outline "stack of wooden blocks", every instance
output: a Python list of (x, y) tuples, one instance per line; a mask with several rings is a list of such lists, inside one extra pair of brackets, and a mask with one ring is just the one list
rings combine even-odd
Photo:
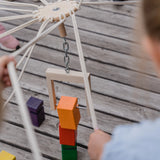
[(77, 136), (77, 129), (80, 119), (80, 112), (78, 108), (77, 109), (78, 103), (78, 98), (74, 97), (70, 97), (62, 96), (57, 107), (57, 109), (59, 117), (60, 124), (59, 125), (59, 133), (60, 141), (62, 152), (62, 160), (77, 160), (77, 146), (76, 142)]

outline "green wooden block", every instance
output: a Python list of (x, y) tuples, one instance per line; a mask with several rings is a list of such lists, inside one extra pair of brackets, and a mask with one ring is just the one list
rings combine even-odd
[(61, 145), (62, 152), (64, 150), (77, 150), (77, 143), (75, 146), (63, 145)]
[(77, 160), (77, 145), (73, 146), (63, 145), (61, 145), (62, 153), (62, 160)]

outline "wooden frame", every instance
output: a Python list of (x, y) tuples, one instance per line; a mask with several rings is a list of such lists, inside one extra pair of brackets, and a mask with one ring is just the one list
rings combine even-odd
[[(51, 110), (55, 110), (57, 107), (56, 97), (54, 84), (54, 80), (61, 81), (65, 81), (75, 83), (85, 84), (84, 83), (83, 73), (81, 72), (74, 71), (70, 71), (70, 73), (66, 73), (65, 70), (50, 68), (49, 67), (46, 71), (47, 84), (48, 88), (50, 103)], [(87, 73), (88, 79), (90, 84), (90, 88), (91, 90), (91, 86), (90, 73)], [(88, 101), (87, 97), (86, 100), (87, 108), (89, 111)]]

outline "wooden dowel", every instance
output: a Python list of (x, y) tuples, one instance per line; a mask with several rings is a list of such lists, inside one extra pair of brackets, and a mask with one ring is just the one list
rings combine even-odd
[[(26, 68), (32, 53), (35, 46), (35, 44), (31, 46), (30, 46), (25, 53), (16, 66), (16, 68), (22, 63), (24, 59), (27, 55), (28, 54), (27, 60), (26, 60), (22, 69), (18, 78), (18, 83), (20, 81), (22, 77), (25, 70), (25, 68)], [(44, 21), (40, 28), (38, 33), (37, 34), (38, 37), (40, 34), (44, 29), (48, 23), (50, 21), (46, 20), (48, 21)], [(4, 110), (6, 106), (9, 102), (13, 96), (15, 91), (13, 90), (11, 94), (6, 101), (3, 106), (3, 108)]]
[(42, 160), (42, 158), (39, 147), (37, 142), (36, 137), (34, 133), (34, 129), (33, 131), (31, 120), (28, 109), (27, 108), (26, 103), (25, 103), (22, 91), (18, 82), (18, 79), (16, 73), (15, 67), (13, 62), (10, 62), (7, 67), (8, 67), (9, 74), (11, 81), (13, 87), (15, 91), (17, 102), (19, 106), (20, 111), (24, 124), (24, 125), (27, 135), (30, 145), (31, 149), (33, 153), (33, 156), (35, 160)]
[(24, 12), (28, 12), (32, 13), (33, 11), (34, 10), (29, 10), (21, 9), (9, 8), (2, 8), (1, 6), (0, 10), (4, 10), (15, 11)]
[(92, 99), (91, 94), (90, 86), (89, 81), (87, 76), (87, 72), (85, 63), (84, 56), (81, 43), (79, 34), (78, 29), (77, 23), (76, 20), (74, 13), (72, 16), (72, 19), (74, 30), (76, 41), (77, 46), (78, 50), (79, 57), (80, 61), (81, 68), (83, 73), (84, 82), (86, 93), (87, 98), (88, 100), (90, 112), (92, 123), (92, 125), (95, 131), (96, 130), (98, 129), (98, 126), (95, 112)]
[(13, 20), (26, 18), (33, 17), (33, 15), (31, 14), (26, 14), (28, 15), (24, 15), (10, 16), (4, 17), (0, 17), (0, 22), (5, 21)]
[(0, 33), (0, 38), (2, 38), (6, 36), (16, 32), (34, 23), (37, 21), (38, 21), (38, 19), (34, 19), (32, 20), (27, 22), (23, 24), (12, 29), (1, 34)]
[(46, 30), (38, 36), (37, 36), (25, 45), (23, 47), (16, 51), (11, 54), (10, 55), (14, 57), (15, 57), (20, 54), (26, 49), (38, 41), (46, 36), (56, 28), (62, 23), (65, 21), (63, 20), (62, 20), (58, 22)]
[(66, 30), (63, 22), (60, 26), (59, 24), (58, 30), (59, 28), (60, 37), (64, 38), (65, 37), (67, 36)]

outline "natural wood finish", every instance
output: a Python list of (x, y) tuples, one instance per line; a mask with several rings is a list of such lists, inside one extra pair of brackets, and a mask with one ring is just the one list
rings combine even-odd
[(64, 38), (65, 37), (67, 36), (66, 30), (63, 22), (60, 26), (59, 24), (58, 30), (59, 28), (60, 37)]
[[(96, 115), (100, 129), (104, 130), (105, 132), (112, 133), (115, 127), (119, 125), (128, 124), (135, 122), (139, 122), (145, 119), (154, 119), (159, 118), (160, 90), (159, 86), (160, 82), (152, 64), (149, 59), (144, 59), (139, 51), (132, 53), (131, 49), (137, 47), (132, 36), (134, 34), (133, 30), (134, 26), (135, 15), (137, 8), (131, 5), (126, 5), (121, 7), (105, 6), (81, 7), (81, 10), (76, 13), (83, 48), (88, 72), (91, 72), (92, 90), (92, 95), (96, 110)], [(59, 35), (58, 29), (49, 35), (43, 40), (41, 40), (35, 48), (32, 55), (28, 66), (21, 81), (21, 85), (24, 91), (24, 97), (26, 101), (31, 96), (44, 100), (46, 119), (40, 128), (35, 127), (39, 141), (41, 146), (41, 150), (46, 156), (45, 160), (50, 159), (61, 159), (61, 154), (60, 145), (58, 141), (59, 136), (58, 129), (59, 118), (56, 111), (51, 112), (46, 82), (45, 70), (48, 68), (64, 69), (64, 54), (62, 45), (63, 40)], [(17, 106), (17, 102), (14, 96), (6, 108), (4, 117), (6, 121), (3, 125), (6, 129), (1, 130), (0, 143), (0, 149), (6, 150), (15, 155), (19, 160), (33, 160), (31, 152), (30, 154), (20, 114)], [(58, 101), (62, 95), (67, 96), (79, 96), (79, 106), (85, 109), (80, 109), (81, 117), (80, 123), (78, 129), (78, 137), (77, 141), (79, 154), (78, 159), (89, 160), (87, 149), (88, 140), (90, 133), (92, 133), (90, 118), (87, 114), (86, 109), (86, 100), (84, 92), (84, 88), (82, 84), (75, 83), (61, 82), (54, 81), (56, 92), (56, 100)], [(71, 61), (70, 66), (71, 70), (80, 71), (80, 67), (78, 59), (77, 50), (70, 17), (65, 22), (67, 33), (67, 40), (70, 45), (70, 57)], [(20, 40), (21, 46), (34, 37), (41, 24), (37, 23), (13, 34)], [(30, 19), (13, 20), (4, 24), (7, 31), (25, 22)], [(0, 17), (17, 15), (17, 12), (7, 11), (0, 11)], [(12, 88), (8, 88), (4, 93), (4, 97), (7, 98)], [(0, 55), (7, 54), (7, 52), (0, 50)], [(144, 64), (144, 67), (139, 67), (139, 64)], [(3, 143), (2, 141), (8, 142), (8, 145)], [(41, 1), (35, 4), (40, 5)], [(19, 2), (24, 2), (24, 0), (19, 0)], [(16, 58), (21, 59), (21, 55)], [(29, 3), (35, 3), (31, 1)]]
[[(81, 72), (71, 71), (68, 73), (65, 72), (65, 70), (56, 69), (52, 68), (48, 68), (46, 71), (47, 84), (48, 88), (49, 95), (50, 101), (50, 106), (53, 111), (54, 108), (55, 110), (57, 106), (56, 97), (54, 83), (55, 79), (57, 81), (69, 82), (74, 83), (81, 83), (83, 84), (84, 82), (83, 77), (83, 73)], [(88, 79), (90, 82), (90, 75), (88, 72)], [(86, 99), (87, 104), (88, 104), (88, 100)], [(91, 85), (91, 82), (90, 83)]]
[(38, 11), (36, 12), (35, 13), (35, 17), (40, 18), (38, 19), (42, 19), (42, 21), (48, 20), (48, 19), (52, 22), (56, 22), (62, 20), (60, 19), (65, 19), (65, 17), (69, 17), (71, 13), (76, 12), (77, 10), (77, 2), (75, 1), (58, 1), (60, 2), (49, 3), (51, 4), (40, 7)]

